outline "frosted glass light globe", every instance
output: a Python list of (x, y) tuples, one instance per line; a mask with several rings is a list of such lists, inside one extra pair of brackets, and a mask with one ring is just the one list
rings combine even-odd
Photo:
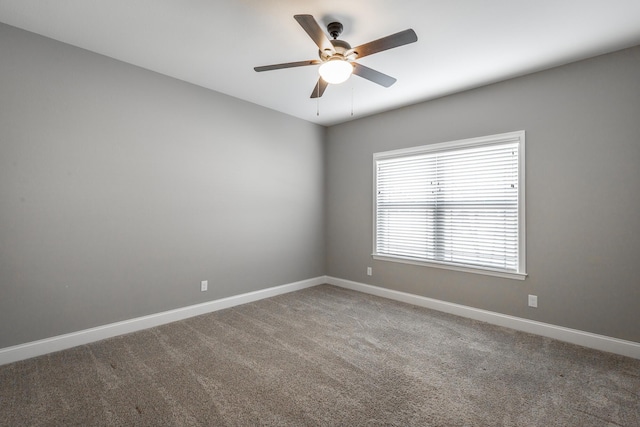
[(349, 78), (353, 71), (353, 67), (352, 64), (343, 59), (335, 58), (337, 59), (332, 59), (322, 64), (319, 68), (319, 73), (323, 80), (331, 84), (339, 84), (345, 82)]

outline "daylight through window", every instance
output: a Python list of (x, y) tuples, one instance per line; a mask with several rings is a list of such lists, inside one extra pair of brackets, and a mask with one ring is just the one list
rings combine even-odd
[(523, 279), (525, 275), (524, 242), (524, 131), (374, 154), (375, 193), (374, 244), (374, 258), (416, 263)]

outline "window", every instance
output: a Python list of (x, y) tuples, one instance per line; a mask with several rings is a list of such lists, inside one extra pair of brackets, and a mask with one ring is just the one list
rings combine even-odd
[(525, 132), (509, 133), (374, 154), (374, 259), (418, 264), (520, 279), (526, 276), (525, 265), (524, 164)]

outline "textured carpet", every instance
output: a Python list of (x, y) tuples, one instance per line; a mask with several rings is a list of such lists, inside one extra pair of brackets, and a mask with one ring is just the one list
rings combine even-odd
[(338, 288), (324, 285), (0, 367), (0, 426), (45, 425), (130, 425), (161, 426), (275, 425), (306, 426), (320, 425), (477, 426), (640, 426), (640, 360), (622, 357)]

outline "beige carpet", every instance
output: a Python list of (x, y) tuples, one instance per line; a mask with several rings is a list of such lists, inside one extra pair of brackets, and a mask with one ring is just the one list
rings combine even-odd
[(326, 285), (241, 306), (147, 330), (0, 367), (0, 426), (42, 425), (239, 426), (249, 425), (326, 426), (640, 426), (640, 360), (604, 353)]

